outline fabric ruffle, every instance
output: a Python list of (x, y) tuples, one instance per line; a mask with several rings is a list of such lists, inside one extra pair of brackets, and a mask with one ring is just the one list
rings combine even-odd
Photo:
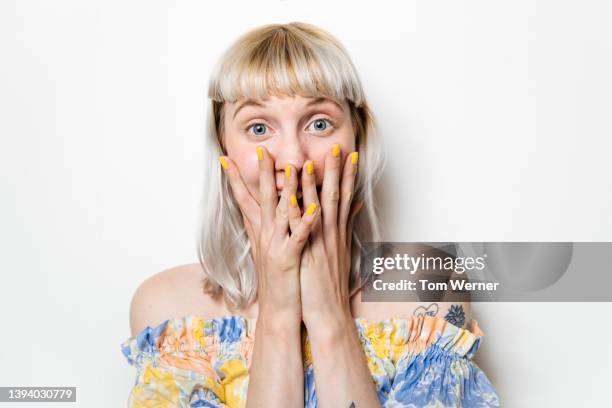
[(377, 386), (379, 400), (384, 407), (499, 407), (499, 399), (490, 382), (480, 368), (471, 360), (480, 346), (484, 333), (480, 328), (476, 320), (472, 319), (466, 328), (460, 328), (441, 318), (424, 315), (407, 319), (395, 318), (374, 322), (363, 319), (356, 319), (357, 326), (369, 367)]
[[(383, 407), (499, 407), (498, 397), (486, 376), (471, 359), (479, 348), (484, 333), (473, 318), (465, 329), (453, 325), (442, 318), (424, 315), (407, 318), (391, 318), (382, 320), (354, 319), (367, 362), (377, 387), (380, 402)], [(149, 327), (120, 345), (128, 362), (139, 370), (136, 383), (130, 397), (129, 407), (165, 406), (158, 401), (156, 405), (147, 405), (145, 396), (148, 391), (156, 390), (166, 394), (166, 400), (181, 399), (189, 402), (179, 406), (245, 407), (248, 375), (256, 329), (254, 320), (239, 316), (229, 316), (211, 319), (189, 316), (168, 320), (153, 328)], [(304, 359), (305, 407), (317, 407), (314, 386), (314, 374), (307, 332), (302, 335)]]
[[(248, 351), (249, 347), (230, 347), (237, 342), (247, 346), (254, 342), (255, 330), (255, 321), (241, 316), (228, 316), (210, 319), (204, 319), (193, 316), (169, 319), (154, 328), (148, 327), (141, 331), (138, 335), (127, 340), (122, 345), (122, 351), (130, 364), (139, 366), (143, 359), (157, 361), (194, 353), (204, 354), (214, 357), (223, 356), (244, 350)], [(446, 351), (470, 358), (475, 354), (484, 335), (476, 320), (472, 319), (467, 328), (460, 328), (441, 318), (424, 315), (408, 318), (392, 318), (380, 320), (371, 320), (363, 318), (354, 319), (363, 345), (371, 344), (381, 356), (388, 356), (396, 360), (401, 354), (409, 352), (419, 352), (433, 343)]]

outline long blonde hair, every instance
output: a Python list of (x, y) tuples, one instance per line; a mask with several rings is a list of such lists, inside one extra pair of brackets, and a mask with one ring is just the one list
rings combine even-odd
[(250, 305), (257, 295), (257, 277), (251, 253), (251, 245), (245, 230), (241, 213), (228, 182), (219, 165), (218, 156), (227, 154), (224, 143), (223, 108), (225, 102), (234, 102), (242, 98), (263, 99), (271, 95), (315, 97), (323, 96), (338, 101), (346, 101), (349, 106), (360, 159), (355, 188), (354, 200), (364, 200), (364, 205), (354, 221), (351, 252), (351, 272), (349, 283), (351, 295), (360, 289), (360, 276), (363, 242), (381, 241), (381, 231), (374, 192), (375, 186), (380, 178), (387, 157), (376, 134), (374, 117), (367, 104), (358, 74), (344, 47), (328, 33), (312, 25), (299, 22), (286, 24), (272, 24), (259, 27), (239, 37), (221, 57), (210, 77), (208, 95), (210, 102), (207, 108), (206, 174), (201, 217), (202, 226), (198, 244), (198, 257), (204, 272), (203, 284), (204, 292), (216, 298), (223, 294), (226, 304), (239, 309)]

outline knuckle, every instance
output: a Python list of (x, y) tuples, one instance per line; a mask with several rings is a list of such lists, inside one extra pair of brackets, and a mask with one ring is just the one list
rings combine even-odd
[(307, 238), (308, 237), (304, 234), (295, 234), (292, 236), (294, 244), (297, 247), (301, 247), (305, 242)]

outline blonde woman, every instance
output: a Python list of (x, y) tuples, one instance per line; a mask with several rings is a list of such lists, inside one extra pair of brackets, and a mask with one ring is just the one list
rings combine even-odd
[(208, 167), (198, 264), (180, 266), (152, 276), (137, 289), (131, 304), (132, 336), (121, 347), (130, 364), (137, 366), (137, 377), (128, 402), (129, 407), (413, 407), (498, 406), (498, 397), (484, 373), (471, 361), (483, 334), (469, 314), (469, 304), (370, 303), (360, 302), (360, 264), (363, 242), (381, 240), (374, 189), (384, 165), (384, 156), (357, 72), (343, 46), (327, 32), (306, 23), (266, 25), (244, 34), (224, 53), (210, 79), (209, 90)]

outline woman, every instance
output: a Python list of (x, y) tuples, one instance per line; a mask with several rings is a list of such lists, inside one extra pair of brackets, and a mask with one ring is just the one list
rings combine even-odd
[(469, 303), (368, 303), (360, 301), (360, 265), (363, 242), (381, 240), (373, 191), (383, 167), (384, 158), (358, 75), (345, 49), (329, 34), (307, 23), (265, 25), (242, 36), (225, 52), (212, 75), (209, 87), (210, 107), (208, 141), (210, 157), (198, 264), (176, 267), (151, 277), (136, 290), (131, 307), (132, 337), (121, 346), (129, 362), (138, 368), (136, 382), (129, 397), (129, 406), (252, 407), (403, 407), (498, 406), (498, 398), (485, 375), (471, 360), (483, 335), (475, 320), (469, 318)]

